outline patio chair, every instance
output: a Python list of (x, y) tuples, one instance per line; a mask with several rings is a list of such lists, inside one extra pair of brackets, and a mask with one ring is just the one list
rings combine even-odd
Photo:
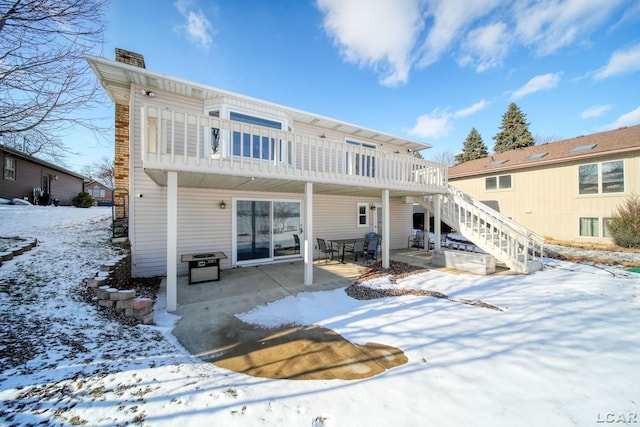
[(294, 253), (299, 254), (300, 252), (300, 240), (298, 234), (293, 234), (294, 240)]
[(325, 260), (325, 265), (328, 261), (328, 260), (333, 258), (333, 254), (337, 252), (337, 250), (333, 249), (333, 247), (327, 245), (325, 240), (320, 238), (317, 238), (318, 247), (320, 254), (324, 254)]
[(424, 248), (424, 232), (422, 231), (416, 231), (415, 233), (408, 237), (408, 248)]
[(348, 252), (353, 254), (353, 263), (355, 264), (359, 255), (364, 259), (365, 257), (365, 240), (363, 239), (357, 239), (354, 243), (353, 247), (349, 250), (348, 251)]
[(378, 246), (380, 242), (380, 238), (373, 238), (375, 239), (368, 240), (366, 245), (365, 254), (364, 252), (365, 258), (365, 263), (369, 258), (372, 259), (377, 260), (377, 252)]

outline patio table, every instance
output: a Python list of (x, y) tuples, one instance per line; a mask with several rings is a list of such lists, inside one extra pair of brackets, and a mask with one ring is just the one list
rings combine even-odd
[(333, 248), (333, 244), (335, 243), (337, 247), (338, 253), (340, 256), (341, 263), (345, 264), (344, 263), (344, 260), (346, 247), (351, 246), (352, 248), (356, 240), (360, 239), (362, 238), (348, 238), (346, 239), (338, 239), (332, 240), (330, 241)]

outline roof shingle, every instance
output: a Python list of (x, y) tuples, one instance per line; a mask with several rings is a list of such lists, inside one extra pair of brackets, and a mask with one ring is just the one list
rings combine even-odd
[(449, 175), (450, 179), (493, 173), (554, 163), (559, 163), (609, 154), (633, 151), (640, 151), (640, 125), (637, 125), (599, 133), (518, 149), (511, 150), (501, 153), (495, 153), (486, 157), (466, 162), (449, 168)]

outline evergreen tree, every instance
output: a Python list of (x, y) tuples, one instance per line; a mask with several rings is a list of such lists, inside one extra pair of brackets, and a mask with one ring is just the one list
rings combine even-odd
[(502, 117), (502, 123), (500, 127), (501, 131), (496, 134), (493, 138), (495, 141), (494, 152), (499, 153), (514, 149), (536, 145), (534, 139), (528, 129), (529, 123), (526, 122), (526, 116), (515, 103), (511, 103), (508, 108), (507, 112)]
[(462, 152), (454, 157), (456, 164), (460, 164), (472, 160), (488, 156), (488, 148), (484, 143), (481, 136), (477, 130), (473, 127), (464, 142)]

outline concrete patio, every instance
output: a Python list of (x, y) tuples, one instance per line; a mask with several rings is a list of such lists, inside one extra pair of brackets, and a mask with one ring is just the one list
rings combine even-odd
[[(360, 273), (363, 267), (361, 263), (355, 264), (349, 258), (344, 265), (332, 259), (326, 265), (324, 260), (315, 260), (314, 265), (314, 285), (304, 286), (303, 267), (302, 261), (298, 261), (222, 270), (218, 281), (189, 285), (187, 275), (178, 278), (178, 308), (175, 313), (181, 317), (173, 332), (182, 345), (193, 355), (204, 360), (210, 359), (224, 349), (237, 344), (244, 326), (234, 315), (285, 297), (304, 292), (311, 292), (336, 289), (349, 286)], [(431, 254), (425, 250), (406, 249), (391, 251), (390, 256), (391, 260), (431, 268)]]

